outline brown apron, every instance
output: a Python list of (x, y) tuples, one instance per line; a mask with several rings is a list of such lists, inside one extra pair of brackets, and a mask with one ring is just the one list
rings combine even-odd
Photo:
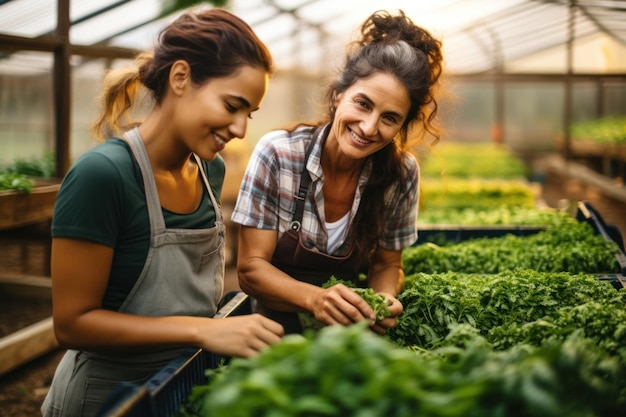
[[(345, 256), (333, 256), (309, 249), (301, 242), (301, 227), (305, 202), (308, 195), (311, 182), (311, 178), (306, 166), (313, 147), (321, 135), (327, 136), (327, 130), (323, 131), (320, 127), (315, 133), (306, 153), (301, 178), (298, 194), (293, 196), (296, 201), (296, 209), (289, 229), (278, 240), (271, 262), (275, 266), (295, 279), (321, 287), (332, 276), (357, 283), (361, 264), (359, 253), (354, 244)], [(301, 333), (302, 329), (297, 313), (274, 310), (263, 305), (259, 302), (256, 307), (259, 312), (283, 325), (286, 333)]]

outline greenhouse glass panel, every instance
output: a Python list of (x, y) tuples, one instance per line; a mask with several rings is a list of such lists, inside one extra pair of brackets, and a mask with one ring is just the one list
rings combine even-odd
[[(48, 53), (19, 53), (19, 60), (25, 67), (4, 68), (0, 66), (0, 166), (4, 166), (17, 159), (29, 159), (42, 157), (54, 148), (53, 93), (53, 85), (51, 73), (51, 60)], [(33, 61), (40, 65), (47, 63), (47, 71), (28, 71), (27, 63)]]

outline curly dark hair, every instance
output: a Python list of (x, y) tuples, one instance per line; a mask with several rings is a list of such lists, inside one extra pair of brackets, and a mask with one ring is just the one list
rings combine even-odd
[[(435, 89), (441, 74), (443, 57), (440, 41), (436, 39), (426, 30), (416, 25), (400, 10), (395, 16), (387, 11), (378, 11), (369, 16), (361, 26), (361, 38), (350, 45), (343, 69), (329, 86), (326, 96), (329, 107), (328, 120), (333, 120), (335, 110), (332, 103), (335, 96), (345, 91), (358, 80), (380, 72), (391, 74), (404, 85), (410, 98), (410, 108), (406, 119), (393, 143), (373, 155), (374, 168), (363, 195), (351, 232), (365, 258), (369, 258), (378, 246), (378, 239), (382, 231), (386, 191), (400, 192), (400, 185), (408, 181), (417, 181), (417, 178), (409, 178), (403, 160), (408, 148), (409, 131), (413, 128), (424, 133), (428, 133), (438, 140), (440, 135), (438, 127), (434, 123), (437, 112), (437, 103), (435, 99)], [(394, 195), (388, 200), (396, 202), (399, 195)]]

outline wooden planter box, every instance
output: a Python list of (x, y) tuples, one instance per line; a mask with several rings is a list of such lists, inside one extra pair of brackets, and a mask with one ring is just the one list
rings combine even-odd
[(603, 144), (592, 141), (577, 140), (573, 140), (571, 144), (571, 149), (573, 154), (579, 156), (591, 156), (604, 157), (622, 161), (626, 161), (626, 144)]
[(27, 193), (14, 191), (0, 191), (0, 230), (15, 228), (45, 221), (52, 218), (55, 199), (61, 183), (61, 179), (36, 179), (35, 184), (31, 192)]
[(50, 279), (46, 277), (0, 274), (0, 301), (6, 307), (12, 301), (12, 305), (19, 303), (23, 307), (18, 311), (3, 311), (3, 320), (13, 320), (10, 325), (26, 320), (24, 316), (30, 319), (19, 328), (0, 338), (0, 376), (34, 359), (55, 349), (59, 346), (54, 334), (51, 313), (51, 288)]
[[(592, 140), (586, 140), (576, 139), (571, 141), (570, 146), (570, 155), (571, 159), (581, 161), (591, 169), (610, 178), (622, 178), (622, 181), (626, 176), (626, 144), (608, 143), (599, 143)], [(565, 144), (563, 140), (557, 140), (557, 148), (560, 152), (565, 150)]]

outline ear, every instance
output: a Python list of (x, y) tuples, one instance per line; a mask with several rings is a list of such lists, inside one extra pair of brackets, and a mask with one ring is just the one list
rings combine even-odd
[(186, 61), (182, 60), (176, 60), (172, 65), (169, 76), (169, 80), (170, 86), (173, 91), (176, 95), (181, 95), (186, 87), (190, 80), (190, 66)]
[(338, 94), (336, 90), (332, 92), (332, 107), (333, 109), (337, 108), (339, 102), (342, 94)]

